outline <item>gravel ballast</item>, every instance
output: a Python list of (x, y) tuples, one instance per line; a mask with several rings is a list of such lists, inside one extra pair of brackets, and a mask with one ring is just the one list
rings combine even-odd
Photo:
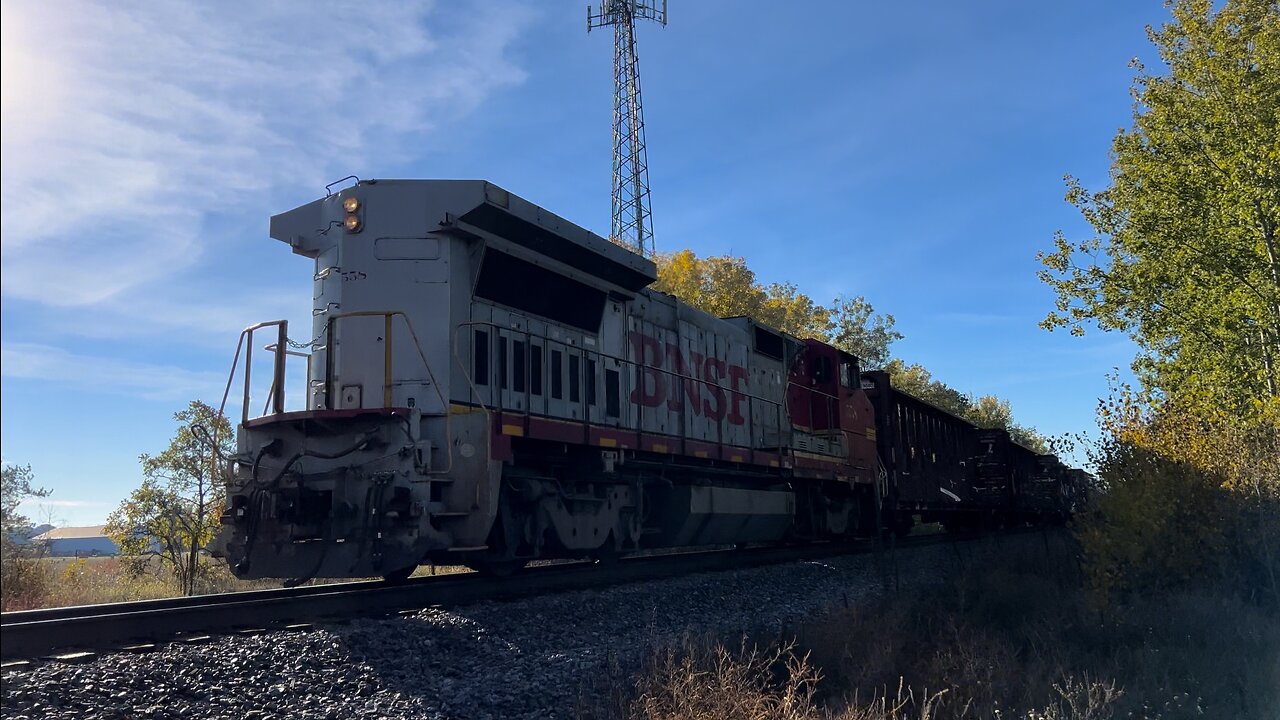
[(226, 636), (201, 644), (170, 644), (151, 652), (103, 654), (81, 664), (50, 663), (4, 670), (0, 709), (1, 718), (223, 718), (239, 720), (278, 718), (572, 718), (582, 695), (597, 691), (599, 676), (638, 669), (659, 645), (693, 633), (735, 639), (745, 633), (772, 633), (809, 619), (828, 608), (858, 604), (896, 584), (903, 593), (945, 575), (959, 563), (981, 562), (982, 556), (1025, 543), (1041, 543), (1038, 534), (898, 550), (893, 561), (859, 555), (678, 578), (590, 591), (579, 591), (506, 602), (492, 602), (252, 636)]

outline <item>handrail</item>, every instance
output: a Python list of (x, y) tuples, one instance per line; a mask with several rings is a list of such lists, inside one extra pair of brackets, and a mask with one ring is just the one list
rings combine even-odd
[[(833, 419), (839, 421), (838, 413), (833, 413), (833, 408), (838, 407), (840, 402), (839, 397), (814, 388), (807, 387), (788, 378), (786, 385), (787, 390), (794, 387), (810, 394), (811, 396), (816, 395), (825, 398), (826, 402), (826, 411), (829, 421)], [(816, 428), (811, 427), (806, 429), (810, 432), (816, 431)], [(838, 428), (829, 428), (832, 429), (840, 429)]]
[[(286, 349), (283, 353), (288, 356), (301, 357), (306, 359), (306, 378), (310, 379), (312, 364), (312, 355), (308, 353), (304, 353)], [(264, 346), (264, 351), (275, 352), (279, 353), (279, 343), (273, 343)], [(268, 397), (268, 401), (264, 403), (263, 415), (267, 415), (267, 410), (270, 399)], [(269, 395), (273, 394), (277, 379), (273, 376), (273, 382)], [(283, 376), (279, 379), (283, 383)]]
[(396, 316), (403, 318), (413, 342), (438, 398), (441, 402), (442, 411), (447, 414), (448, 403), (444, 396), (436, 379), (407, 313), (400, 310), (390, 311), (354, 311), (339, 313), (330, 316), (327, 322), (326, 333), (330, 339), (329, 347), (326, 358), (326, 402), (331, 404), (333, 375), (333, 348), (332, 337), (338, 320), (350, 317), (384, 317), (384, 360), (383, 407), (391, 407), (392, 381), (392, 318)]
[(393, 373), (392, 354), (392, 318), (398, 316), (403, 319), (432, 386), (441, 404), (441, 413), (445, 418), (445, 444), (448, 449), (448, 465), (441, 470), (428, 469), (427, 474), (438, 474), (451, 472), (454, 460), (449, 403), (440, 387), (407, 313), (401, 310), (376, 311), (368, 310), (344, 312), (330, 315), (326, 323), (326, 335), (328, 339), (326, 352), (325, 389), (326, 404), (332, 408), (335, 353), (336, 345), (333, 340), (338, 320), (351, 317), (384, 317), (383, 402), (382, 407), (390, 409), (392, 402)]
[[(232, 365), (218, 412), (219, 417), (223, 416), (240, 357), (241, 350), (244, 349), (245, 367), (241, 423), (247, 422), (250, 405), (250, 391), (252, 367), (252, 340), (254, 332), (261, 329), (274, 326), (278, 328), (277, 341), (274, 345), (275, 350), (272, 385), (268, 394), (268, 403), (274, 407), (274, 413), (284, 412), (285, 398), (284, 389), (285, 355), (277, 349), (288, 344), (288, 320), (263, 321), (250, 326), (240, 332)], [(268, 346), (268, 351), (274, 347)]]
[[(612, 360), (635, 367), (639, 367), (718, 388), (733, 394), (776, 406), (782, 406), (783, 402), (776, 401), (741, 390), (735, 390), (719, 384), (689, 375), (685, 375), (659, 367), (641, 363), (625, 358), (582, 347), (569, 345), (563, 341), (551, 338), (545, 335), (535, 335), (527, 330), (520, 330), (486, 321), (468, 321), (459, 324), (455, 329), (455, 340), (457, 332), (467, 326), (485, 326), (508, 332), (515, 332), (530, 338), (535, 338), (567, 347), (574, 347), (602, 359)], [(464, 373), (471, 379), (466, 367), (461, 365), (461, 360), (455, 352), (455, 357)], [(455, 341), (455, 350), (458, 346)]]
[[(285, 408), (285, 373), (287, 356), (305, 357), (307, 361), (307, 377), (310, 384), (313, 355), (287, 349), (288, 339), (288, 320), (276, 320), (257, 323), (242, 330), (239, 336), (231, 368), (218, 411), (219, 418), (223, 416), (243, 350), (245, 365), (241, 424), (247, 423), (249, 417), (252, 370), (253, 336), (256, 331), (269, 327), (277, 327), (277, 341), (264, 346), (264, 350), (273, 353), (273, 377), (263, 415), (283, 413)], [(392, 347), (393, 317), (398, 316), (404, 319), (411, 338), (441, 404), (442, 414), (446, 417), (445, 444), (448, 449), (448, 465), (442, 469), (428, 469), (428, 475), (451, 472), (453, 461), (451, 420), (447, 401), (433, 372), (407, 313), (399, 310), (387, 311), (354, 311), (330, 315), (326, 325), (326, 371), (325, 380), (326, 404), (332, 406), (334, 355), (336, 344), (332, 340), (337, 320), (348, 317), (380, 316), (384, 318), (383, 407), (391, 407), (393, 382)]]
[[(765, 441), (764, 436), (756, 438), (751, 401), (774, 407), (779, 454), (781, 460), (783, 445), (781, 436), (783, 425), (783, 410), (787, 402), (785, 394), (792, 386), (838, 403), (839, 397), (788, 380), (784, 388), (783, 401), (777, 401), (744, 391), (732, 389), (711, 381), (678, 372), (609, 354), (582, 346), (572, 346), (562, 340), (550, 338), (544, 333), (536, 334), (529, 330), (500, 325), (491, 321), (466, 321), (455, 326), (452, 340), (454, 360), (466, 380), (473, 397), (486, 414), (491, 414), (495, 409), (504, 410), (500, 398), (496, 408), (485, 404), (468, 368), (459, 355), (460, 346), (459, 335), (464, 328), (486, 327), (495, 330), (491, 342), (496, 342), (500, 332), (520, 335), (527, 341), (535, 338), (541, 340), (544, 345), (555, 344), (567, 348), (572, 347), (581, 352), (585, 358), (612, 360), (622, 365), (657, 372), (680, 381), (690, 381), (748, 399), (748, 433), (755, 451), (755, 441)], [(682, 403), (680, 411), (682, 440), (690, 439), (685, 433), (685, 409), (689, 403)], [(585, 395), (579, 403), (583, 408), (583, 424), (591, 423)], [(526, 411), (531, 410), (529, 377), (525, 377)], [(636, 431), (642, 431), (642, 407), (637, 405)], [(723, 436), (723, 422), (717, 422), (717, 435)], [(531, 363), (525, 363), (525, 373), (529, 373)], [(501, 393), (501, 385), (489, 385), (490, 389), (496, 387)], [(491, 351), (490, 357), (496, 357)], [(549, 364), (544, 362), (544, 369)]]

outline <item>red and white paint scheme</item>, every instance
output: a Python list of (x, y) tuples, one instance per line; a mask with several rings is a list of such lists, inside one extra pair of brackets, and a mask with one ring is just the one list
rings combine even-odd
[[(897, 522), (893, 478), (878, 458), (877, 422), (855, 357), (817, 340), (792, 337), (744, 317), (719, 319), (648, 287), (656, 277), (653, 263), (485, 181), (363, 181), (271, 219), (271, 235), (314, 263), (313, 321), (305, 353), (291, 350), (284, 321), (253, 326), (242, 337), (243, 409), (218, 552), (240, 577), (403, 577), (421, 563), (464, 564), (497, 572), (513, 570), (532, 558), (612, 556), (645, 548), (844, 538)], [(254, 343), (267, 334), (271, 365), (266, 413), (250, 418)], [(306, 361), (305, 407), (285, 408), (290, 364)]]

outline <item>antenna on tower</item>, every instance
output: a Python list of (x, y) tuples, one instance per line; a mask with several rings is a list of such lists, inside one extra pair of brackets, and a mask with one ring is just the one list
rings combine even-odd
[(635, 19), (655, 20), (665, 27), (667, 20), (667, 0), (605, 0), (597, 13), (587, 7), (587, 32), (597, 27), (614, 26), (614, 38), (613, 170), (611, 239), (647, 257), (654, 253), (654, 247), (638, 61), (635, 38)]

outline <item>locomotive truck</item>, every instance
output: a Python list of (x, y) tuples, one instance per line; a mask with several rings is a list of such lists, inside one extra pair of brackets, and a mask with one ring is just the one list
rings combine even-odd
[[(240, 578), (405, 577), (421, 563), (462, 564), (493, 573), (510, 573), (534, 558), (609, 558), (647, 548), (827, 540), (909, 529), (914, 517), (963, 525), (994, 517), (1022, 521), (1061, 513), (1057, 505), (1024, 505), (1018, 491), (1026, 449), (979, 453), (979, 428), (892, 387), (885, 373), (861, 372), (857, 358), (820, 340), (797, 338), (746, 317), (718, 318), (649, 287), (657, 277), (654, 263), (488, 182), (471, 180), (367, 180), (271, 218), (270, 236), (314, 262), (313, 320), (306, 352), (291, 350), (287, 321), (260, 323), (241, 334), (244, 392), (222, 528), (214, 549)], [(272, 371), (265, 413), (250, 418), (252, 346), (269, 334)], [(286, 408), (286, 364), (300, 354), (306, 363), (305, 407)], [(1060, 487), (1068, 476), (1060, 464), (1047, 475)]]

